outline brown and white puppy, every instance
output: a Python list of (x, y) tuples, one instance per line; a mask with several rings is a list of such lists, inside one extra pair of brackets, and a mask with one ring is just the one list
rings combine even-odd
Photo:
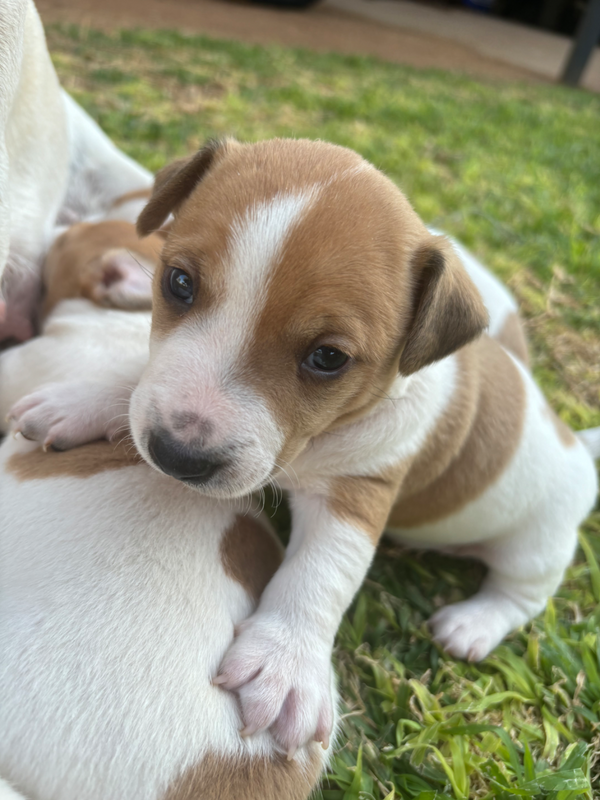
[[(528, 357), (509, 294), (471, 257), (463, 263), (449, 241), (428, 231), (399, 190), (387, 178), (352, 151), (321, 142), (277, 140), (254, 144), (214, 143), (159, 173), (153, 196), (137, 222), (142, 235), (158, 229), (169, 213), (175, 215), (155, 279), (150, 361), (131, 399), (130, 422), (136, 445), (148, 463), (209, 497), (239, 498), (275, 480), (290, 491), (294, 526), (284, 562), (265, 590), (256, 613), (246, 621), (220, 667), (217, 682), (239, 694), (248, 733), (271, 727), (286, 750), (324, 732), (332, 718), (328, 673), (331, 645), (342, 615), (362, 581), (386, 521), (402, 541), (478, 556), (490, 569), (480, 592), (468, 601), (441, 609), (432, 620), (434, 635), (452, 654), (476, 660), (484, 657), (508, 632), (535, 616), (558, 585), (575, 548), (577, 526), (593, 506), (597, 476), (590, 453), (552, 413), (523, 362)], [(495, 340), (483, 334), (489, 317)], [(83, 440), (73, 433), (70, 445)]]
[[(46, 292), (42, 307), (42, 335), (32, 340), (27, 348), (19, 347), (6, 350), (0, 358), (0, 432), (8, 430), (8, 413), (14, 405), (23, 435), (33, 438), (52, 420), (51, 428), (46, 431), (43, 444), (60, 448), (63, 433), (84, 430), (86, 438), (113, 437), (124, 426), (131, 390), (148, 361), (147, 338), (150, 324), (151, 282), (164, 241), (159, 233), (140, 241), (132, 224), (121, 220), (109, 220), (98, 223), (81, 223), (68, 228), (56, 239), (47, 256), (43, 269)], [(85, 403), (85, 417), (77, 424), (77, 414), (70, 414), (86, 396), (86, 389), (94, 395), (94, 401)], [(39, 387), (38, 374), (47, 376), (42, 395), (27, 390), (33, 379)], [(79, 343), (77, 333), (79, 329), (96, 330), (97, 340), (88, 335), (85, 346)], [(116, 310), (137, 311), (148, 313), (119, 315)], [(91, 315), (89, 300), (101, 307)], [(108, 399), (102, 388), (108, 383), (112, 384)], [(59, 417), (54, 416), (54, 409), (60, 403), (62, 411)], [(129, 334), (120, 342), (124, 326), (129, 328)], [(122, 387), (115, 397), (114, 382)], [(117, 361), (113, 361), (112, 350), (119, 352)], [(76, 381), (67, 380), (65, 375), (72, 375)]]
[[(260, 593), (281, 562), (281, 549), (267, 525), (248, 511), (247, 500), (215, 500), (201, 495), (144, 464), (128, 442), (97, 442), (67, 453), (43, 452), (31, 442), (9, 436), (0, 447), (0, 623), (2, 735), (0, 739), (0, 800), (106, 800), (113, 797), (134, 800), (306, 800), (321, 772), (327, 754), (316, 744), (300, 750), (293, 761), (288, 761), (268, 733), (244, 741), (239, 732), (243, 725), (236, 697), (210, 683), (239, 623), (255, 609)], [(150, 273), (127, 259), (128, 253), (154, 267), (162, 241), (158, 236), (136, 243), (134, 226), (114, 222), (74, 227), (56, 243), (46, 265), (50, 311), (42, 336), (0, 355), (0, 400), (6, 406), (5, 388), (27, 394), (64, 384), (63, 398), (83, 379), (92, 383), (147, 361), (150, 313), (138, 310), (145, 285), (146, 306), (150, 304)]]

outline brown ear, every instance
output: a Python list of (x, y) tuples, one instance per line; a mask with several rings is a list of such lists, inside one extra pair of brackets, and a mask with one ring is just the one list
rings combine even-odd
[(410, 375), (425, 366), (449, 355), (479, 336), (488, 325), (488, 314), (481, 297), (449, 242), (436, 236), (435, 241), (421, 246), (414, 255), (411, 266), (414, 281), (413, 292), (413, 317), (408, 329), (405, 345), (399, 363), (399, 372), (404, 375)]
[(193, 156), (177, 160), (160, 170), (156, 176), (153, 192), (150, 199), (142, 211), (137, 221), (137, 231), (139, 236), (143, 237), (159, 229), (170, 214), (176, 211), (202, 179), (213, 164), (218, 153), (224, 153), (231, 141), (227, 140), (223, 142), (211, 140)]

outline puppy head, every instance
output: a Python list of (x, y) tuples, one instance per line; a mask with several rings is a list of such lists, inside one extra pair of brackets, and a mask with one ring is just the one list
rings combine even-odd
[(261, 486), (305, 448), (312, 438), (368, 412), (400, 373), (406, 376), (447, 355), (479, 335), (488, 320), (479, 295), (446, 242), (430, 235), (397, 187), (354, 152), (321, 142), (275, 140), (246, 146), (232, 141), (209, 145), (189, 160), (177, 162), (158, 174), (154, 194), (137, 222), (141, 235), (157, 229), (171, 212), (175, 215), (155, 277), (150, 362), (132, 399), (131, 424), (136, 444), (149, 463), (213, 496), (238, 496)]
[(47, 315), (60, 300), (81, 297), (91, 300), (97, 304), (127, 310), (150, 309), (152, 301), (152, 276), (157, 265), (164, 240), (161, 235), (153, 234), (142, 241), (137, 235), (134, 224), (116, 219), (95, 223), (80, 223), (69, 228), (57, 238), (49, 251), (44, 264), (43, 274), (46, 291), (42, 315)]

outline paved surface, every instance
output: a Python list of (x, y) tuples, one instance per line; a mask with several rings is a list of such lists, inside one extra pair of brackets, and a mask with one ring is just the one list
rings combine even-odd
[[(171, 27), (255, 43), (274, 43), (312, 48), (317, 50), (374, 55), (386, 60), (421, 67), (432, 67), (455, 70), (478, 76), (552, 81), (559, 77), (572, 41), (566, 37), (455, 8), (443, 9), (404, 0), (328, 0), (306, 11), (293, 11), (228, 0), (36, 0), (44, 22), (69, 21), (104, 27), (134, 26)], [(600, 47), (596, 49), (581, 82), (585, 88), (600, 92)]]
[[(412, 31), (442, 37), (449, 41), (471, 48), (480, 55), (525, 69), (549, 80), (556, 80), (560, 76), (573, 42), (566, 36), (531, 28), (483, 14), (478, 14), (455, 8), (442, 9), (404, 0), (326, 0), (329, 6), (364, 16), (382, 23), (401, 27), (406, 31)], [(600, 48), (596, 47), (583, 76), (581, 86), (600, 93)]]
[[(228, 0), (35, 0), (44, 22), (64, 21), (105, 28), (136, 26), (174, 28), (203, 33), (218, 37), (264, 44), (273, 43), (346, 53), (373, 55), (389, 61), (421, 67), (431, 67), (461, 71), (476, 76), (536, 81), (545, 79), (529, 68), (505, 62), (494, 56), (480, 53), (474, 44), (445, 39), (443, 29), (433, 36), (431, 32), (403, 28), (384, 20), (377, 21), (338, 5), (343, 0), (329, 0), (303, 12), (269, 8), (247, 2), (232, 2)], [(374, 0), (362, 4), (375, 7)]]

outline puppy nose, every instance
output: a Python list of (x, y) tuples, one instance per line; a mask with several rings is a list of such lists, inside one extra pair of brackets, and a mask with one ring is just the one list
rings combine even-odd
[(209, 452), (194, 448), (177, 440), (167, 430), (159, 429), (151, 432), (148, 441), (148, 448), (151, 458), (162, 471), (175, 478), (196, 485), (201, 485), (207, 482), (219, 469), (225, 465), (225, 460), (217, 458)]

